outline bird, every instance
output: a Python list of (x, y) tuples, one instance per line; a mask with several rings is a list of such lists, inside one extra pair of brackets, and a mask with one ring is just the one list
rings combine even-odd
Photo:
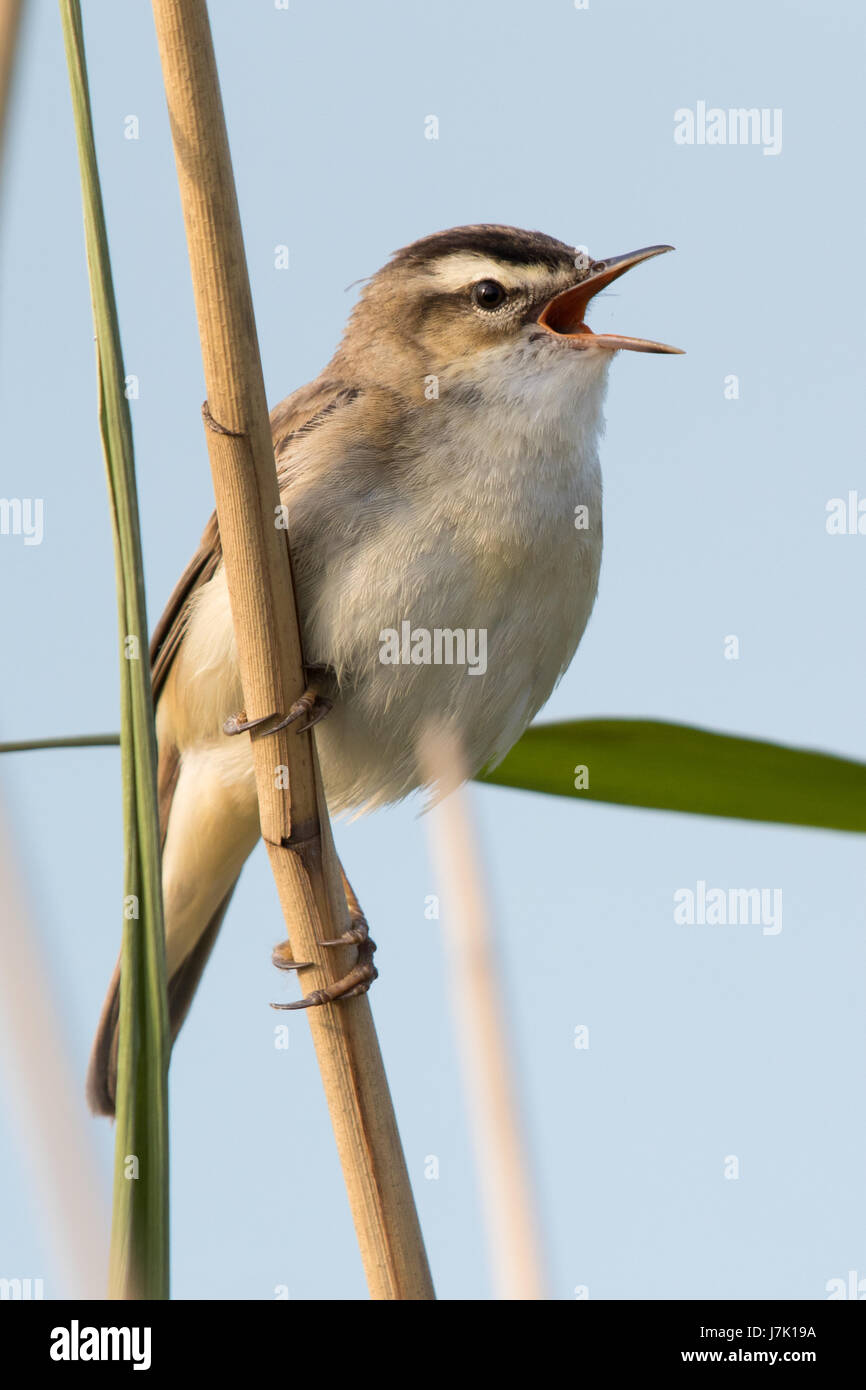
[[(417, 743), (431, 715), (458, 738), (468, 776), (501, 760), (544, 705), (575, 654), (595, 603), (602, 552), (602, 490), (599, 453), (608, 370), (616, 352), (678, 353), (668, 344), (592, 331), (584, 319), (593, 297), (634, 266), (674, 248), (661, 244), (601, 260), (546, 234), (492, 223), (437, 231), (400, 249), (364, 285), (330, 364), (270, 412), (281, 505), (285, 508), (308, 687), (286, 719), (315, 730), (328, 812), (356, 814), (399, 801), (423, 786)], [(244, 863), (259, 839), (257, 794), (217, 521), (212, 515), (197, 552), (176, 586), (151, 641), (151, 665), (156, 724), (167, 977), (172, 1044), (188, 1011)], [(102, 1011), (88, 1069), (87, 1096), (94, 1113), (112, 1115), (116, 1102), (119, 961)], [(363, 970), (365, 990), (375, 975), (361, 908), (345, 883)]]

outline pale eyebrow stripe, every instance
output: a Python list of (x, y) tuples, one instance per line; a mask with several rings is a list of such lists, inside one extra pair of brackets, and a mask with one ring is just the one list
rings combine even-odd
[(528, 264), (515, 266), (506, 264), (479, 253), (458, 252), (446, 255), (429, 267), (428, 274), (438, 288), (444, 291), (456, 291), (477, 280), (492, 279), (500, 283), (508, 290), (525, 287), (533, 289), (555, 284), (560, 277), (548, 267)]

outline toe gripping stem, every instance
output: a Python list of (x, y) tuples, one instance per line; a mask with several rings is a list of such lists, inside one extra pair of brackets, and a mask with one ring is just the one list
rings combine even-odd
[(332, 708), (333, 702), (322, 695), (312, 687), (308, 687), (304, 692), (292, 705), (287, 715), (283, 717), (275, 713), (248, 720), (244, 710), (229, 717), (223, 725), (224, 734), (234, 736), (268, 724), (275, 719), (280, 721), (265, 731), (267, 736), (274, 734), (303, 718), (307, 720), (295, 731), (300, 734), (312, 728), (325, 717)]
[[(343, 879), (349, 910), (351, 926), (337, 938), (319, 940), (318, 944), (326, 949), (356, 945), (358, 949), (356, 963), (346, 974), (324, 988), (312, 992), (300, 1000), (287, 1003), (273, 1003), (272, 1007), (279, 1010), (297, 1010), (320, 1006), (367, 993), (379, 973), (371, 961), (377, 946), (370, 936), (367, 922), (354, 891), (343, 872)], [(291, 949), (288, 942), (282, 942), (274, 949), (272, 960), (278, 968), (298, 971), (310, 968), (311, 962), (297, 963), (291, 957)]]

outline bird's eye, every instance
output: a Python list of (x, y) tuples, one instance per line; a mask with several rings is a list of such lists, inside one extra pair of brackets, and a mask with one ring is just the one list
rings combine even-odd
[(492, 310), (502, 306), (507, 296), (506, 289), (499, 283), (492, 280), (482, 280), (474, 285), (472, 291), (472, 299), (475, 305), (486, 310)]

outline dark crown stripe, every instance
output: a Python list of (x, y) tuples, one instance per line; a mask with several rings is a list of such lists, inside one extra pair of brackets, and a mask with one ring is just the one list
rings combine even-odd
[(529, 265), (541, 265), (554, 269), (573, 265), (575, 252), (573, 248), (542, 233), (504, 226), (482, 224), (451, 229), (430, 235), (397, 251), (393, 259), (393, 264), (422, 266), (449, 254), (461, 252), (476, 252), (507, 263)]

